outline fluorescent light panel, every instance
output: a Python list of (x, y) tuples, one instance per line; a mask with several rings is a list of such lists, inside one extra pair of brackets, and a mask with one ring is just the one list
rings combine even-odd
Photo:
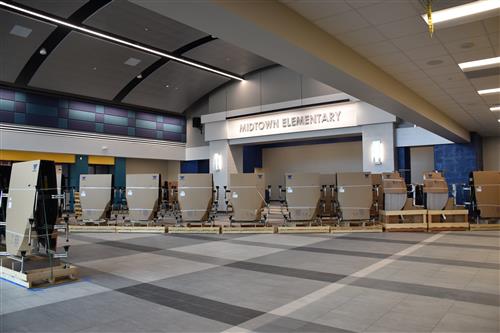
[(478, 94), (483, 95), (487, 94), (500, 93), (500, 88), (490, 88), (492, 89), (488, 89), (480, 90), (479, 89)]
[(0, 1), (0, 5), (34, 17), (60, 25), (68, 27), (72, 29), (110, 41), (119, 44), (123, 45), (166, 58), (168, 58), (187, 65), (237, 80), (244, 81), (243, 78), (221, 71), (211, 68), (199, 63), (194, 62), (143, 46), (118, 38), (107, 35), (90, 29), (75, 25), (65, 21), (61, 20), (36, 12), (22, 8), (12, 4)]
[(22, 26), (18, 25), (14, 25), (12, 29), (10, 30), (10, 34), (14, 35), (19, 37), (26, 38), (31, 34), (32, 30), (32, 29)]
[[(500, 8), (500, 0), (480, 0), (469, 3), (441, 10), (432, 13), (432, 20), (433, 24), (439, 24), (439, 23), (458, 19), (491, 11), (495, 10)], [(422, 17), (428, 24), (427, 14), (423, 14)]]
[(490, 110), (491, 111), (500, 111), (500, 106), (493, 106), (495, 107), (491, 107)]
[(500, 57), (496, 57), (494, 58), (490, 58), (472, 61), (461, 63), (460, 62), (459, 66), (463, 71), (471, 70), (474, 69), (474, 70), (492, 67), (497, 67), (494, 65), (499, 65), (500, 63)]

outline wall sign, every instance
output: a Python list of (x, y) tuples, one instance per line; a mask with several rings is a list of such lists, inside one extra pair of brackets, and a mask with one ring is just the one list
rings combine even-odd
[(288, 133), (319, 130), (346, 127), (357, 126), (357, 121), (356, 116), (359, 103), (354, 103), (333, 105), (289, 111), (260, 116), (232, 119), (227, 121), (228, 138), (230, 139), (270, 135)]

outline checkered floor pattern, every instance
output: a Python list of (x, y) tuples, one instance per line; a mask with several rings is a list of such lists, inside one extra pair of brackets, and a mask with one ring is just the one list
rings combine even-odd
[(70, 261), (80, 267), (81, 279), (77, 282), (41, 289), (29, 290), (0, 280), (0, 332), (403, 332), (500, 332), (500, 232), (450, 232), (437, 234), (413, 233), (389, 233), (322, 235), (257, 234), (251, 235), (156, 234), (72, 234)]

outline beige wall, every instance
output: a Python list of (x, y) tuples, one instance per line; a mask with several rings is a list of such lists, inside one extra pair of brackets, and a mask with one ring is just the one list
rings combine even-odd
[(483, 166), (484, 170), (500, 170), (500, 137), (484, 137), (483, 140)]
[(410, 147), (411, 169), (411, 182), (419, 184), (423, 183), (423, 172), (430, 171), (434, 170), (434, 146), (427, 146), (423, 147)]
[(141, 159), (127, 158), (126, 163), (126, 174), (153, 173), (160, 173), (162, 181), (168, 181), (177, 180), (177, 176), (179, 172), (180, 166), (180, 162), (178, 161), (159, 160), (149, 159)]
[(308, 172), (331, 173), (346, 171), (362, 171), (362, 145), (361, 141), (352, 142), (298, 146), (292, 147), (269, 148), (263, 149), (263, 170), (266, 175), (266, 183), (272, 186), (272, 200), (278, 199), (278, 185), (283, 185), (284, 179), (284, 174), (288, 172)]

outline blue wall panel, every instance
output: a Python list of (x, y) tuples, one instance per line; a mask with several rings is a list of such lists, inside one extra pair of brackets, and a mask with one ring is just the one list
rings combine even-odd
[(72, 130), (135, 137), (139, 137), (182, 142), (186, 142), (186, 124), (185, 117), (172, 115), (160, 115), (155, 113), (138, 110), (128, 110), (81, 101), (71, 100), (57, 96), (49, 96), (0, 87), (0, 122), (55, 128), (68, 129)]
[(209, 173), (209, 161), (208, 159), (206, 160), (201, 160), (185, 161), (181, 161), (180, 166), (180, 173)]
[(434, 149), (435, 169), (443, 172), (448, 183), (451, 184), (468, 183), (468, 177), (471, 171), (482, 170), (482, 140), (480, 136), (476, 134), (471, 134), (471, 142), (464, 144), (456, 144), (436, 145)]

